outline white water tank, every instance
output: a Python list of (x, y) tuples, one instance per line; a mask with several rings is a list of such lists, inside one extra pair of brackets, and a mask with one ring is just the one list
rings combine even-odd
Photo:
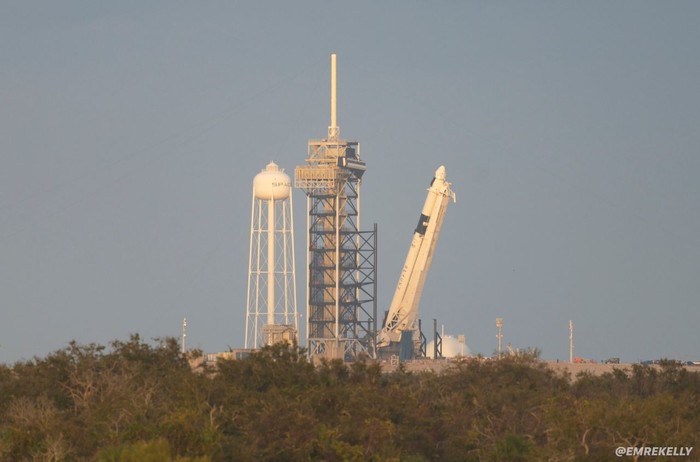
[[(456, 337), (451, 335), (445, 335), (442, 339), (442, 357), (447, 358), (453, 358), (461, 356), (470, 356), (470, 351), (463, 336)], [(431, 340), (426, 347), (426, 356), (432, 359), (434, 355), (434, 341)]]
[(291, 179), (276, 163), (270, 162), (265, 169), (256, 175), (254, 179), (254, 194), (257, 199), (266, 200), (281, 200), (286, 199), (290, 196), (291, 188)]

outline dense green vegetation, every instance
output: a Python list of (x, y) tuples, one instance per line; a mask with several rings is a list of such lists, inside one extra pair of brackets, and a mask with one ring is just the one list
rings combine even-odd
[(137, 461), (358, 460), (416, 461), (435, 460), (515, 461), (520, 460), (618, 460), (613, 451), (617, 446), (700, 446), (700, 377), (669, 361), (658, 368), (635, 366), (629, 375), (621, 371), (597, 377), (583, 374), (574, 381), (558, 376), (532, 357), (462, 363), (444, 374), (395, 372), (387, 375), (373, 362), (309, 364), (301, 350), (274, 345), (243, 361), (221, 361), (217, 371), (193, 372), (172, 338), (151, 346), (135, 335), (127, 342), (115, 341), (109, 347), (73, 344), (45, 358), (0, 367), (0, 461)]

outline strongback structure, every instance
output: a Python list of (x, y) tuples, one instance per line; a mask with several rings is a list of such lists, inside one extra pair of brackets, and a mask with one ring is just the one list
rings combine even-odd
[(251, 229), (247, 297), (245, 349), (253, 349), (283, 341), (291, 343), (298, 340), (298, 320), (296, 298), (295, 265), (293, 225), (293, 213), (291, 197), (291, 178), (273, 162), (270, 162), (263, 171), (256, 175), (253, 184), (253, 198), (251, 214)]
[[(436, 171), (428, 189), (428, 193), (412, 238), (407, 257), (382, 329), (378, 336), (377, 344), (383, 357), (398, 354), (402, 360), (425, 355), (424, 339), (418, 322), (419, 306), (423, 291), (445, 215), (450, 199), (456, 200), (456, 195), (451, 189), (451, 183), (446, 181), (446, 169), (441, 165)], [(440, 338), (436, 333), (435, 342), (436, 349)]]
[(331, 56), (331, 122), (326, 140), (309, 140), (306, 165), (297, 166), (295, 172), (295, 185), (307, 194), (307, 319), (306, 331), (309, 354), (313, 359), (328, 358), (350, 360), (363, 353), (375, 358), (376, 350), (376, 260), (377, 233), (376, 223), (372, 231), (360, 231), (360, 183), (366, 167), (360, 156), (359, 142), (342, 140), (337, 122), (337, 91), (336, 54)]

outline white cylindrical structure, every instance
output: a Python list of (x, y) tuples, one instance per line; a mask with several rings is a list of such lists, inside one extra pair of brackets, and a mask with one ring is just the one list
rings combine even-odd
[(246, 314), (245, 348), (257, 348), (282, 341), (298, 341), (298, 323), (296, 299), (295, 263), (293, 239), (293, 211), (291, 197), (291, 181), (289, 176), (272, 161), (254, 178), (251, 214), (251, 226)]
[(328, 140), (337, 140), (339, 137), (339, 128), (337, 124), (337, 59), (336, 54), (331, 54), (331, 118), (330, 125), (328, 128)]
[(267, 240), (268, 270), (267, 293), (267, 324), (271, 325), (275, 324), (274, 316), (275, 300), (275, 235), (275, 210), (274, 197), (268, 200), (268, 217)]
[(332, 54), (331, 57), (331, 127), (336, 128), (337, 126), (337, 59), (336, 54)]
[[(456, 337), (451, 335), (442, 335), (442, 358), (448, 358), (463, 357), (472, 355), (471, 354), (470, 350), (465, 341), (460, 341), (460, 337)], [(434, 340), (432, 340), (426, 344), (426, 357), (434, 359)]]

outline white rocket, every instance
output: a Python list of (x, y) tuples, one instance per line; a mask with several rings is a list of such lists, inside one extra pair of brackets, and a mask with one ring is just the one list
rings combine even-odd
[(412, 239), (411, 245), (392, 300), (385, 324), (378, 338), (377, 347), (387, 347), (391, 342), (400, 342), (402, 331), (417, 331), (418, 307), (428, 271), (430, 267), (434, 251), (450, 198), (456, 201), (456, 195), (451, 189), (451, 183), (447, 182), (445, 175), (446, 171), (444, 166), (440, 166), (437, 170), (428, 190), (428, 194)]

